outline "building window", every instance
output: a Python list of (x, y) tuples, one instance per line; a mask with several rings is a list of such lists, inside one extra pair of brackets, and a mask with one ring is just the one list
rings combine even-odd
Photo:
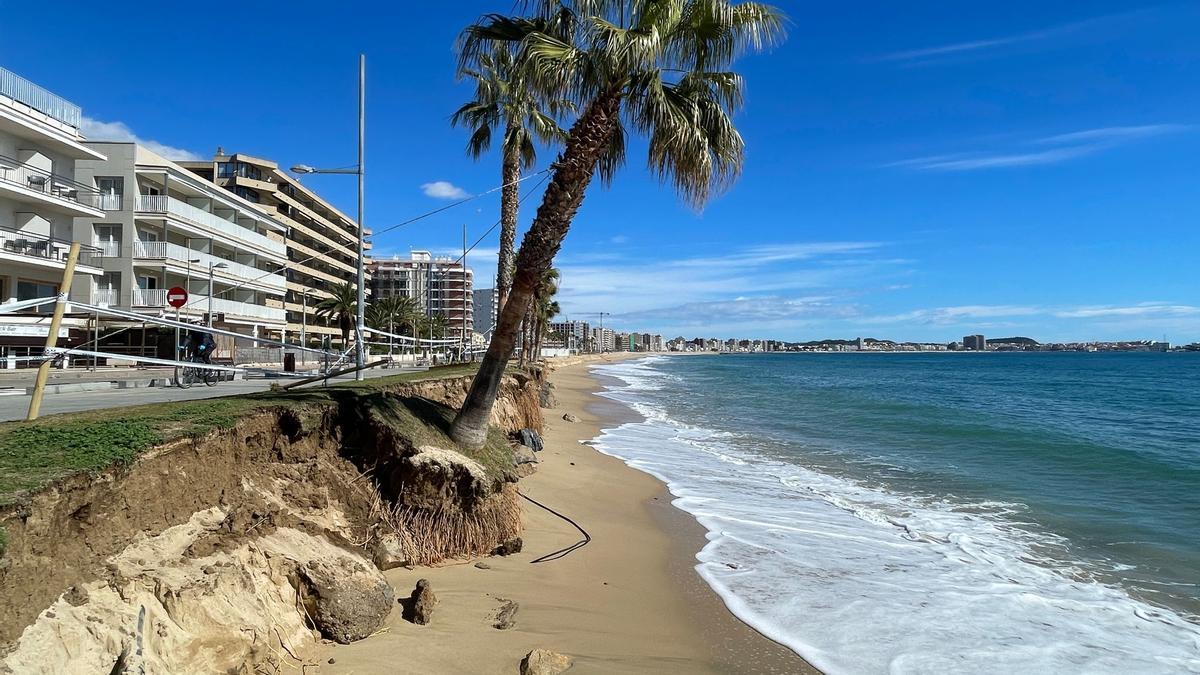
[[(57, 285), (51, 283), (26, 280), (18, 280), (17, 285), (17, 301), (29, 300), (40, 298), (53, 297), (57, 295), (58, 291)], [(40, 306), (34, 309), (35, 312), (41, 314), (53, 314), (55, 302)]]
[(254, 203), (259, 203), (260, 199), (259, 194), (257, 191), (241, 186), (234, 186), (233, 192), (244, 199)]
[(240, 162), (222, 162), (217, 164), (217, 174), (219, 178), (224, 178), (241, 177), (256, 180), (262, 180), (261, 170), (256, 166)]

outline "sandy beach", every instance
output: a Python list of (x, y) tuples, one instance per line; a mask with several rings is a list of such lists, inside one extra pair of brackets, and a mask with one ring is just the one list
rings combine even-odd
[[(524, 550), (516, 555), (483, 559), (489, 569), (476, 568), (473, 560), (437, 568), (397, 569), (386, 573), (398, 596), (407, 596), (421, 577), (429, 580), (439, 600), (431, 624), (421, 627), (405, 620), (397, 608), (379, 634), (347, 646), (324, 645), (316, 656), (322, 673), (515, 673), (523, 656), (536, 647), (564, 653), (574, 660), (573, 673), (817, 673), (793, 652), (765, 638), (734, 617), (695, 572), (695, 553), (704, 545), (704, 529), (689, 516), (670, 505), (670, 496), (660, 482), (582, 444), (604, 428), (635, 418), (631, 410), (593, 394), (601, 387), (583, 362), (561, 367), (552, 374), (558, 406), (545, 412), (547, 427), (539, 471), (519, 484), (523, 494), (573, 519), (592, 536), (591, 543), (538, 563), (533, 561), (579, 544), (583, 537), (571, 524), (527, 501)], [(496, 614), (507, 599), (519, 604), (514, 627), (504, 631), (492, 627)], [(567, 412), (578, 417), (578, 423), (563, 420)]]

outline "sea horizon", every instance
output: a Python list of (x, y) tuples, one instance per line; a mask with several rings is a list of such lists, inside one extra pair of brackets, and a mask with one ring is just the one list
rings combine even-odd
[(709, 532), (708, 543), (697, 555), (697, 571), (739, 618), (828, 673), (979, 671), (1003, 666), (1033, 672), (1200, 672), (1200, 590), (1193, 575), (1200, 561), (1200, 470), (1196, 461), (1200, 397), (1185, 384), (1200, 373), (1200, 359), (1168, 354), (1007, 353), (984, 359), (947, 361), (931, 355), (891, 353), (872, 360), (832, 354), (746, 354), (743, 359), (656, 357), (592, 367), (606, 385), (601, 395), (629, 406), (643, 418), (603, 430), (592, 446), (666, 482), (677, 506), (695, 517)]

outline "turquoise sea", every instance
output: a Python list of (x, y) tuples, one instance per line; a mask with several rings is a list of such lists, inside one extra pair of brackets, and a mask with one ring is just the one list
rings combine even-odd
[(738, 616), (830, 673), (1200, 673), (1200, 354), (1098, 353), (881, 354), (857, 353), (657, 357), (596, 367), (610, 397), (634, 408), (646, 419), (603, 431), (595, 446), (665, 480), (683, 508), (709, 529), (709, 543), (698, 555), (698, 570)]

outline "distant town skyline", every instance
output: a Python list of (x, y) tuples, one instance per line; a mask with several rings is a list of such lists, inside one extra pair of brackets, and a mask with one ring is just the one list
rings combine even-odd
[[(629, 164), (609, 190), (593, 186), (558, 259), (564, 316), (611, 311), (613, 325), (667, 334), (756, 332), (796, 341), (831, 335), (891, 334), (922, 341), (945, 341), (972, 333), (1030, 335), (1042, 340), (1200, 340), (1200, 290), (1193, 270), (1200, 239), (1195, 157), (1200, 155), (1200, 77), (1200, 4), (1126, 1), (963, 3), (937, 0), (912, 6), (876, 1), (795, 9), (788, 42), (766, 57), (746, 57), (737, 65), (747, 78), (747, 105), (736, 121), (747, 143), (746, 171), (731, 191), (696, 214), (644, 169), (644, 144), (632, 145)], [(473, 0), (371, 10), (374, 20), (305, 0), (286, 13), (271, 5), (239, 6), (237, 24), (254, 26), (258, 41), (281, 46), (287, 62), (268, 77), (213, 57), (212, 50), (179, 50), (198, 36), (228, 36), (233, 29), (227, 7), (171, 5), (156, 6), (156, 29), (139, 33), (137, 49), (114, 49), (94, 36), (128, 32), (130, 18), (103, 5), (79, 5), (47, 22), (44, 6), (4, 2), (0, 64), (84, 108), (83, 134), (95, 140), (140, 140), (147, 148), (176, 160), (211, 158), (218, 145), (278, 161), (280, 165), (347, 166), (355, 163), (356, 59), (367, 54), (367, 227), (375, 232), (374, 256), (418, 250), (459, 255), (464, 222), (472, 242), (499, 217), (495, 193), (395, 230), (390, 227), (496, 186), (499, 173), (495, 155), (474, 163), (463, 154), (467, 135), (449, 126), (448, 115), (471, 96), (470, 86), (454, 79), (453, 43), (462, 27), (485, 12), (510, 10), (511, 4)], [(355, 181), (311, 175), (304, 182), (344, 212), (354, 213)], [(497, 245), (494, 232), (467, 258), (482, 287), (490, 284)], [(166, 54), (162, 77), (96, 77), (96, 73), (145, 73), (146, 53)], [(399, 42), (392, 30), (402, 11), (404, 23), (422, 28)], [(534, 217), (537, 190), (523, 201), (522, 228)], [(321, 26), (320, 50), (301, 44), (315, 23)], [(45, 49), (47, 32), (72, 49)], [(539, 171), (556, 155), (545, 150)]]

